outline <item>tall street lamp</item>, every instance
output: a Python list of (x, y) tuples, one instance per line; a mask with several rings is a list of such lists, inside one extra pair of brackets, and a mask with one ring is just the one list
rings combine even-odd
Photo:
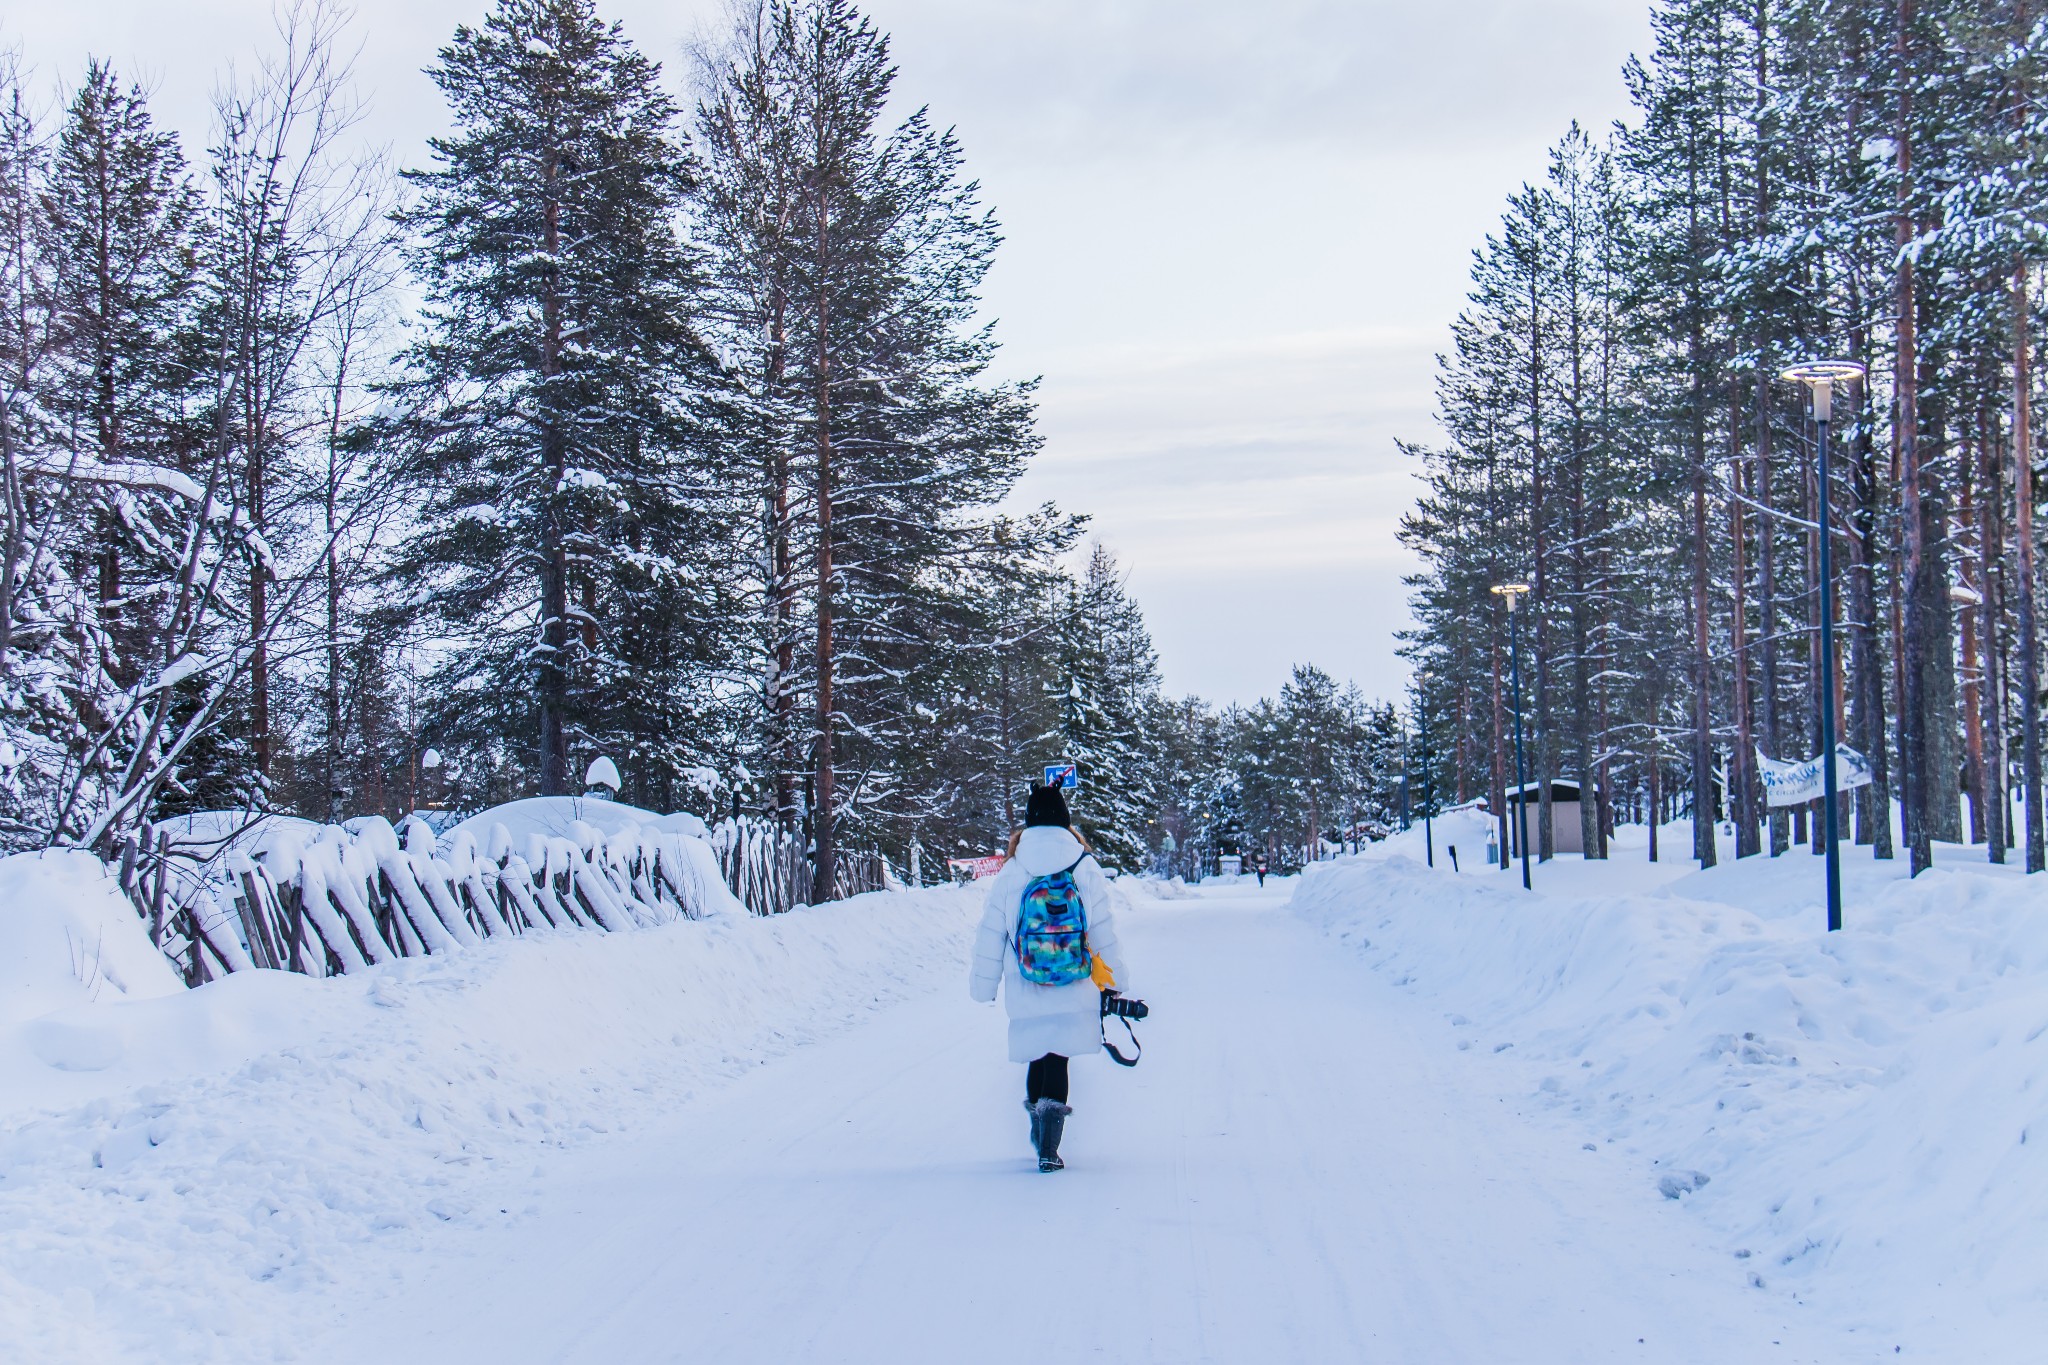
[(1530, 591), (1528, 584), (1518, 582), (1492, 586), (1491, 591), (1504, 599), (1510, 625), (1511, 647), (1511, 691), (1513, 706), (1517, 789), (1515, 838), (1520, 851), (1524, 889), (1531, 889), (1528, 828), (1527, 823), (1527, 785), (1523, 741), (1522, 705), (1519, 684), (1518, 620), (1516, 610), (1519, 598)]
[(1828, 930), (1836, 931), (1842, 928), (1835, 711), (1836, 652), (1832, 593), (1831, 530), (1827, 460), (1833, 389), (1837, 383), (1858, 383), (1866, 374), (1863, 365), (1846, 360), (1816, 360), (1795, 365), (1783, 371), (1783, 379), (1809, 386), (1817, 426), (1816, 471), (1819, 553), (1819, 597), (1821, 624), (1821, 745), (1826, 837), (1826, 883)]

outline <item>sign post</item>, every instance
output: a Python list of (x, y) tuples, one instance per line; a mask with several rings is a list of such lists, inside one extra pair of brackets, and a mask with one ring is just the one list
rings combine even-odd
[(1074, 762), (1057, 764), (1046, 764), (1043, 769), (1043, 785), (1047, 787), (1058, 788), (1070, 791), (1078, 789), (1078, 764)]

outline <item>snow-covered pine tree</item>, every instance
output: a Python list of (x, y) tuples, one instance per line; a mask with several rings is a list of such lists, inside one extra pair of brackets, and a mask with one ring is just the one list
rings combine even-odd
[(1228, 782), (1222, 721), (1214, 708), (1197, 696), (1187, 696), (1161, 705), (1156, 733), (1159, 816), (1160, 829), (1172, 835), (1177, 847), (1173, 857), (1160, 863), (1168, 874), (1199, 877), (1213, 871), (1222, 840), (1235, 837), (1225, 799)]
[(729, 438), (754, 475), (758, 604), (752, 616), (757, 637), (749, 643), (762, 662), (759, 714), (743, 721), (731, 765), (749, 772), (743, 796), (759, 799), (785, 834), (796, 833), (805, 808), (807, 723), (798, 712), (807, 668), (800, 656), (802, 587), (797, 526), (805, 518), (797, 478), (799, 412), (803, 398), (790, 375), (799, 181), (798, 130), (772, 61), (778, 32), (766, 2), (741, 10), (723, 49), (703, 53), (702, 94), (695, 114), (704, 161), (695, 199), (706, 257), (710, 331), (737, 390), (728, 414)]
[(420, 196), (403, 221), (416, 236), (412, 259), (428, 303), (421, 337), (407, 355), (407, 464), (422, 504), (397, 570), (416, 607), (446, 633), (442, 724), (447, 732), (530, 756), (541, 794), (574, 791), (571, 751), (620, 752), (631, 795), (669, 796), (691, 669), (719, 637), (721, 573), (708, 571), (701, 556), (717, 553), (718, 443), (701, 429), (697, 406), (718, 381), (696, 330), (698, 261), (680, 233), (691, 168), (659, 70), (586, 0), (501, 0), (480, 28), (460, 27), (430, 73), (449, 101), (454, 131), (431, 141), (435, 166), (408, 174)]
[[(214, 643), (190, 632), (207, 606), (190, 600), (226, 531), (194, 504), (207, 461), (212, 372), (199, 317), (200, 198), (174, 134), (155, 127), (142, 90), (93, 61), (58, 130), (39, 195), (52, 344), (37, 382), (48, 444), (33, 456), (39, 471), (27, 496), (51, 519), (66, 600), (49, 608), (66, 619), (44, 637), (65, 678), (67, 753), (56, 807), (42, 816), (46, 836), (87, 834), (112, 794), (132, 791), (141, 774), (157, 769), (168, 734), (183, 732), (202, 709), (220, 705), (196, 673), (171, 681), (151, 702), (147, 680), (188, 646)], [(159, 777), (170, 798), (165, 807), (232, 804), (245, 791), (236, 742), (216, 735), (210, 723), (191, 736)], [(129, 801), (123, 820), (143, 815)]]
[(0, 54), (0, 519), (0, 709), (0, 852), (40, 843), (72, 740), (70, 687), (76, 678), (76, 653), (66, 649), (62, 631), (70, 624), (71, 582), (59, 558), (69, 543), (60, 533), (77, 517), (75, 490), (61, 484), (33, 482), (42, 457), (57, 447), (53, 416), (41, 404), (42, 371), (52, 361), (56, 340), (49, 307), (50, 274), (39, 199), (49, 150), (23, 83), (18, 54)]
[(1156, 836), (1152, 828), (1160, 808), (1156, 733), (1161, 705), (1157, 659), (1140, 609), (1127, 590), (1126, 576), (1111, 552), (1098, 543), (1070, 588), (1054, 622), (1058, 643), (1057, 664), (1048, 686), (1057, 709), (1056, 728), (1040, 742), (1041, 762), (1075, 761), (1080, 765), (1082, 789), (1073, 806), (1076, 821), (1108, 865), (1132, 871), (1144, 867)]
[(1056, 728), (1059, 711), (1052, 679), (1067, 579), (1061, 561), (1081, 532), (1079, 522), (1049, 506), (1019, 518), (998, 518), (991, 524), (986, 545), (971, 560), (956, 618), (966, 623), (965, 634), (951, 644), (955, 678), (948, 699), (936, 699), (931, 733), (904, 756), (906, 764), (920, 761), (955, 774), (932, 793), (951, 797), (949, 811), (936, 802), (926, 819), (937, 821), (940, 837), (963, 848), (998, 848), (1021, 820), (1023, 801), (1045, 755), (1041, 738)]
[[(1037, 446), (1028, 387), (985, 382), (995, 342), (973, 316), (999, 234), (963, 172), (960, 145), (919, 110), (890, 130), (882, 122), (895, 75), (886, 38), (846, 0), (786, 0), (749, 19), (699, 114), (713, 168), (707, 182), (721, 289), (734, 330), (726, 348), (744, 376), (761, 512), (764, 645), (769, 651), (765, 770), (776, 772), (777, 808), (788, 812), (794, 768), (802, 763), (819, 895), (831, 895), (842, 818), (898, 843), (930, 805), (906, 780), (905, 748), (932, 742), (927, 713), (952, 705), (958, 671), (946, 654), (969, 638), (962, 574), (987, 532), (985, 519)], [(798, 731), (794, 699), (802, 687), (810, 692), (810, 725)]]
[(1343, 815), (1345, 765), (1339, 757), (1347, 727), (1338, 685), (1329, 674), (1312, 665), (1296, 665), (1280, 692), (1281, 769), (1290, 788), (1290, 804), (1301, 815), (1300, 837), (1303, 861), (1317, 861), (1326, 826)]

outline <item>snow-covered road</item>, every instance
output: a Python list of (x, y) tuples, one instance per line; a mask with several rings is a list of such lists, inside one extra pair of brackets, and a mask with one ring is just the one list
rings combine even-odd
[(337, 1285), (333, 1328), (306, 1356), (333, 1362), (721, 1362), (1039, 1362), (1083, 1357), (1122, 1362), (1337, 1362), (1838, 1361), (1895, 1357), (1793, 1320), (1798, 1305), (1747, 1289), (1726, 1255), (1703, 1247), (1680, 1205), (1648, 1196), (1640, 1168), (1613, 1150), (1587, 1151), (1553, 1119), (1487, 1088), (1444, 1022), (1284, 909), (1290, 883), (1209, 890), (1192, 902), (1142, 902), (1125, 929), (1138, 991), (1154, 1005), (1141, 1067), (1077, 1066), (1064, 1174), (1040, 1175), (1027, 1157), (1020, 1068), (1004, 1061), (1000, 1012), (954, 991), (892, 1007), (837, 1037), (797, 1050), (658, 1124), (549, 1157), (505, 1197), (508, 1221), (398, 1253), (380, 1285)]

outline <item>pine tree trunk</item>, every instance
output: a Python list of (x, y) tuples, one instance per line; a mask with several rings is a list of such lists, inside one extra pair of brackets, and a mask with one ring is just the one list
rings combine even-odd
[(1016, 769), (1016, 756), (1013, 738), (1013, 706), (1011, 666), (1012, 662), (1008, 648), (999, 651), (1000, 694), (998, 724), (999, 747), (1005, 769), (999, 776), (1003, 802), (1005, 828), (1012, 830), (1018, 828), (1015, 807), (1015, 780), (1011, 775)]
[[(1757, 740), (1772, 757), (1783, 759), (1778, 730), (1778, 697), (1777, 612), (1774, 543), (1777, 533), (1772, 508), (1771, 469), (1772, 436), (1770, 382), (1762, 369), (1755, 386), (1752, 497), (1761, 509), (1755, 523), (1758, 570), (1758, 659), (1762, 704), (1762, 733), (1744, 741), (1745, 761), (1754, 772), (1754, 750)], [(1753, 14), (1755, 77), (1755, 107), (1752, 115), (1759, 147), (1755, 158), (1754, 219), (1759, 234), (1768, 231), (1771, 220), (1770, 150), (1775, 136), (1771, 126), (1770, 31), (1768, 0), (1756, 0)], [(1783, 809), (1766, 806), (1753, 817), (1766, 826), (1770, 855), (1780, 856), (1789, 846), (1790, 823)], [(1745, 785), (1753, 800), (1761, 800), (1760, 781), (1753, 774)], [(1742, 725), (1752, 723), (1748, 706), (1741, 707)], [(1738, 663), (1738, 674), (1747, 675), (1747, 668)]]
[[(816, 453), (817, 586), (816, 593), (816, 778), (813, 811), (814, 877), (811, 904), (836, 900), (834, 724), (833, 553), (833, 502), (829, 334), (829, 302), (821, 284), (816, 301), (817, 356), (813, 416)], [(817, 258), (821, 267), (828, 257), (826, 208), (821, 188), (816, 209)]]
[(1602, 854), (1594, 775), (1594, 707), (1592, 693), (1591, 598), (1588, 564), (1590, 531), (1586, 494), (1586, 461), (1578, 309), (1574, 307), (1571, 345), (1573, 357), (1573, 459), (1571, 512), (1574, 540), (1572, 550), (1573, 600), (1571, 610), (1574, 658), (1572, 730), (1575, 742), (1575, 762), (1580, 783), (1579, 819), (1582, 859), (1600, 859)]
[[(1947, 486), (1941, 471), (1947, 468), (1948, 402), (1936, 367), (1926, 350), (1921, 350), (1916, 395), (1932, 395), (1920, 408), (1919, 460), (1922, 478), (1923, 584), (1927, 647), (1924, 692), (1928, 787), (1929, 842), (1963, 842), (1960, 734), (1955, 617), (1956, 605), (1950, 593), (1949, 560), (1950, 522)], [(1926, 290), (1916, 299), (1921, 312), (1920, 329), (1928, 329), (1937, 322)]]
[(1658, 761), (1653, 751), (1647, 763), (1647, 776), (1649, 811), (1648, 824), (1648, 862), (1655, 863), (1659, 861), (1659, 829), (1662, 816)]
[[(326, 559), (326, 671), (324, 690), (325, 730), (324, 759), (327, 817), (329, 824), (340, 824), (344, 816), (344, 790), (340, 781), (343, 758), (342, 719), (341, 577), (338, 552), (333, 546), (333, 535), (330, 529), (330, 546)], [(334, 516), (331, 482), (328, 521), (332, 527)]]
[[(1850, 583), (1852, 600), (1850, 633), (1852, 693), (1856, 700), (1856, 736), (1873, 769), (1873, 782), (1858, 790), (1856, 842), (1872, 846), (1874, 859), (1892, 859), (1890, 745), (1886, 729), (1885, 672), (1879, 647), (1877, 577), (1881, 554), (1878, 526), (1880, 495), (1867, 385), (1860, 389), (1861, 404), (1851, 468), (1856, 533)], [(1852, 332), (1852, 348), (1859, 357), (1865, 355), (1863, 336)]]
[(1730, 764), (1731, 804), (1736, 824), (1736, 855), (1738, 859), (1759, 852), (1756, 812), (1754, 745), (1747, 632), (1746, 536), (1742, 473), (1737, 432), (1741, 405), (1731, 382), (1728, 459), (1735, 496), (1729, 498), (1732, 603), (1731, 620), (1731, 664), (1737, 737)]
[(323, 488), (323, 507), (327, 549), (325, 557), (325, 653), (324, 706), (325, 710), (324, 779), (328, 824), (340, 824), (344, 816), (342, 717), (342, 683), (343, 653), (341, 635), (343, 589), (339, 547), (341, 471), (338, 462), (345, 379), (348, 358), (346, 346), (334, 373), (330, 394), (326, 472)]
[[(1691, 455), (1693, 567), (1692, 602), (1694, 654), (1693, 812), (1694, 856), (1703, 869), (1717, 864), (1713, 803), (1709, 559), (1703, 396), (1695, 377), (1693, 397), (1693, 435)], [(1694, 325), (1694, 356), (1699, 359), (1698, 326)]]
[[(112, 229), (116, 214), (114, 176), (106, 158), (101, 156), (93, 189), (95, 234), (90, 313), (94, 345), (93, 394), (94, 422), (102, 458), (111, 463), (123, 458), (123, 435), (116, 396), (116, 363), (117, 301)], [(127, 629), (120, 536), (122, 532), (118, 518), (104, 514), (98, 517), (100, 548), (96, 557), (97, 615), (103, 638), (103, 651), (98, 661), (101, 671), (121, 686), (132, 686), (140, 677), (140, 652)]]
[(2025, 806), (2025, 868), (2030, 875), (2044, 869), (2044, 813), (2042, 807), (2039, 644), (2036, 617), (2037, 595), (2036, 555), (2033, 522), (2034, 476), (2031, 438), (2030, 293), (2026, 266), (2023, 262), (2015, 267), (2013, 282), (2014, 316), (2013, 464), (2016, 508), (2015, 525), (2019, 565), (2018, 582), (2015, 588), (2019, 627), (2022, 782)]
[[(1611, 786), (1612, 762), (1611, 751), (1604, 751), (1599, 759), (1595, 793), (1598, 858), (1605, 861), (1610, 855), (1609, 842), (1615, 819)], [(1611, 715), (1607, 688), (1600, 690), (1599, 725), (1604, 750), (1606, 750)]]
[[(776, 822), (786, 837), (797, 831), (801, 757), (796, 725), (795, 618), (795, 571), (790, 523), (791, 453), (779, 430), (773, 435), (770, 462), (770, 496), (773, 615), (775, 638), (775, 691), (770, 701), (777, 759)], [(779, 284), (774, 292), (770, 310), (770, 354), (766, 372), (766, 389), (771, 396), (780, 396), (787, 369), (787, 299)]]
[(1319, 821), (1318, 794), (1313, 783), (1310, 789), (1308, 809), (1306, 852), (1305, 863), (1316, 861), (1319, 850)]
[[(567, 439), (551, 409), (543, 418), (540, 453), (547, 487), (541, 520), (541, 595), (542, 637), (537, 680), (540, 740), (540, 796), (569, 794), (567, 746), (569, 572), (566, 525), (560, 496), (567, 462)], [(543, 287), (542, 309), (543, 339), (539, 366), (544, 394), (560, 374), (564, 306), (557, 283), (551, 271)], [(560, 199), (556, 187), (560, 174), (559, 155), (552, 149), (546, 154), (543, 171), (547, 200), (544, 216), (544, 242), (551, 261), (560, 250)]]
[[(1760, 508), (1757, 537), (1759, 578), (1759, 632), (1758, 651), (1761, 679), (1762, 745), (1773, 758), (1784, 759), (1779, 718), (1780, 677), (1779, 670), (1777, 589), (1775, 548), (1777, 531), (1772, 509), (1771, 453), (1773, 436), (1768, 384), (1758, 383), (1756, 397), (1753, 495)], [(1790, 846), (1790, 819), (1783, 807), (1768, 809), (1770, 856), (1781, 856)]]
[[(270, 774), (272, 747), (270, 705), (270, 664), (266, 634), (268, 612), (266, 568), (261, 555), (251, 555), (248, 630), (253, 644), (250, 663), (250, 720), (252, 761), (260, 785)], [(260, 459), (252, 452), (249, 496), (260, 507)], [(252, 507), (251, 525), (260, 533), (262, 529), (261, 514)]]
[(1896, 269), (1895, 443), (1899, 453), (1904, 589), (1903, 656), (1901, 712), (1903, 815), (1912, 875), (1931, 866), (1929, 757), (1927, 727), (1926, 682), (1931, 653), (1926, 608), (1928, 577), (1925, 515), (1919, 445), (1917, 307), (1913, 260), (1906, 253), (1913, 239), (1911, 117), (1911, 33), (1914, 17), (1913, 0), (1898, 0), (1895, 50), (1898, 91), (1894, 135), (1898, 184), (1894, 223), (1898, 259)]
[[(1964, 786), (1970, 805), (1969, 838), (1972, 845), (1986, 842), (1986, 775), (1982, 709), (1984, 673), (1978, 665), (1980, 657), (1979, 624), (1985, 596), (1981, 591), (1976, 606), (1964, 605), (1961, 610), (1962, 703), (1964, 734)], [(1958, 527), (1974, 528), (1977, 523), (1975, 475), (1980, 467), (1985, 439), (1980, 425), (1958, 463)], [(1976, 446), (1977, 460), (1971, 460), (1969, 445)], [(1959, 564), (1963, 548), (1958, 545)]]
[(1467, 774), (1470, 715), (1470, 689), (1460, 686), (1460, 717), (1456, 756), (1456, 800), (1459, 805), (1465, 804), (1467, 797)]
[(1979, 470), (1978, 579), (1983, 601), (1976, 611), (1980, 622), (1979, 695), (1984, 754), (1982, 770), (1985, 831), (1990, 862), (2004, 863), (2010, 823), (2007, 785), (2008, 752), (2003, 715), (2004, 676), (1998, 640), (2004, 597), (1998, 565), (2004, 540), (2001, 512), (2003, 497), (2002, 460), (1995, 421), (1987, 413), (1980, 419)]
[[(1548, 573), (1545, 466), (1542, 441), (1542, 339), (1537, 267), (1532, 261), (1529, 280), (1530, 331), (1529, 346), (1530, 455), (1532, 482), (1531, 523), (1533, 546), (1533, 590), (1531, 594), (1534, 654), (1534, 771), (1530, 777), (1539, 785), (1536, 857), (1544, 862), (1555, 856), (1551, 780), (1554, 772), (1549, 704)], [(1517, 820), (1526, 827), (1526, 816), (1518, 813)]]

